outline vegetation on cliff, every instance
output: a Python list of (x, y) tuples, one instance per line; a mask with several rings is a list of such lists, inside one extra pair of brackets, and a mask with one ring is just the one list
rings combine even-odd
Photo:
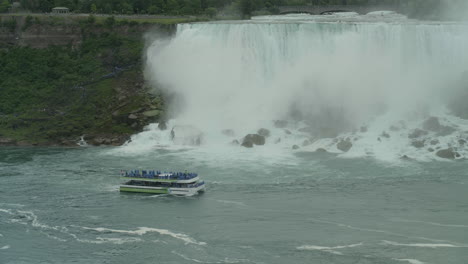
[(23, 8), (36, 12), (50, 12), (53, 7), (58, 6), (67, 6), (72, 12), (81, 13), (124, 14), (148, 14), (171, 15), (206, 15), (211, 17), (218, 12), (224, 15), (232, 15), (239, 14), (244, 17), (254, 14), (274, 14), (279, 12), (278, 6), (293, 5), (351, 5), (358, 4), (383, 5), (387, 4), (398, 5), (401, 7), (402, 11), (412, 17), (427, 19), (458, 19), (467, 14), (458, 11), (467, 10), (468, 5), (466, 0), (150, 0), (146, 1), (140, 0), (83, 0), (79, 1), (63, 0), (46, 0), (40, 1), (20, 0)]
[[(141, 29), (134, 28), (133, 34), (124, 32), (132, 32), (127, 23), (119, 24), (112, 20), (107, 20), (101, 23), (88, 19), (73, 25), (81, 28), (82, 40), (80, 45), (51, 46), (41, 49), (3, 44), (0, 50), (0, 137), (7, 143), (14, 144), (19, 142), (23, 144), (74, 144), (81, 135), (87, 135), (91, 141), (98, 136), (103, 139), (95, 144), (120, 144), (125, 140), (125, 136), (140, 130), (144, 125), (160, 116), (162, 105), (160, 98), (149, 94), (144, 82), (141, 66), (141, 61), (144, 43)], [(27, 28), (34, 30), (35, 25), (31, 21)]]

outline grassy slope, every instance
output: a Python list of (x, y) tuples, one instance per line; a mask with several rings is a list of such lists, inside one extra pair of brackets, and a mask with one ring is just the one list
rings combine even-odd
[[(83, 19), (73, 22), (67, 21), (67, 26), (79, 26), (83, 35), (83, 42), (77, 49), (70, 46), (52, 46), (45, 49), (11, 46), (3, 46), (0, 52), (0, 136), (27, 143), (38, 144), (60, 143), (69, 140), (74, 140), (82, 134), (97, 134), (118, 135), (134, 133), (150, 120), (128, 120), (128, 115), (138, 109), (150, 110), (163, 108), (160, 100), (148, 94), (144, 84), (141, 68), (141, 60), (143, 49), (142, 32), (135, 23), (116, 21), (112, 23), (100, 22), (96, 20), (92, 22)], [(50, 25), (51, 21), (30, 19), (29, 25), (22, 28), (35, 27), (34, 23)], [(53, 23), (64, 26), (54, 18)], [(120, 32), (132, 32), (126, 34)]]

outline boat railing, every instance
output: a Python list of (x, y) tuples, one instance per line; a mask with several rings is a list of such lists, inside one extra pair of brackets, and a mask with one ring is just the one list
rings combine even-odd
[(198, 176), (198, 174), (196, 173), (178, 172), (169, 172), (153, 171), (155, 170), (150, 171), (142, 170), (141, 172), (138, 170), (134, 170), (130, 171), (121, 171), (121, 175), (125, 177), (136, 178), (160, 179), (181, 180), (189, 180), (194, 178)]

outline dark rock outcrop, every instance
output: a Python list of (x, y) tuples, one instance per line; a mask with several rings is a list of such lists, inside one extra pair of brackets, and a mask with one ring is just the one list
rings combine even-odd
[(388, 138), (390, 138), (390, 136), (387, 132), (383, 131), (381, 135), (381, 137)]
[(277, 128), (284, 128), (288, 125), (288, 121), (284, 120), (275, 120), (274, 122), (274, 126)]
[(222, 134), (227, 136), (231, 137), (235, 136), (235, 133), (233, 129), (225, 129), (221, 131)]
[(298, 145), (293, 145), (292, 148), (294, 150), (296, 150), (300, 148)]
[(341, 141), (336, 144), (338, 145), (336, 145), (338, 149), (344, 152), (346, 152), (350, 150), (352, 146), (352, 144), (348, 139), (346, 140), (342, 139)]
[(195, 127), (190, 125), (177, 125), (172, 128), (171, 133), (171, 137), (173, 142), (179, 145), (188, 145), (197, 146), (201, 144), (204, 136), (202, 131)]
[(4, 137), (0, 137), (0, 146), (11, 146), (16, 145), (16, 141), (10, 138)]
[(419, 148), (423, 148), (425, 143), (425, 140), (413, 140), (411, 144), (414, 147)]
[(443, 149), (436, 152), (436, 155), (441, 158), (450, 159), (456, 159), (454, 158), (459, 157), (459, 154), (452, 148), (446, 148), (448, 149)]
[(255, 145), (264, 145), (265, 143), (265, 137), (258, 134), (249, 134), (245, 136), (242, 143), (242, 146), (247, 147)]
[(240, 145), (247, 148), (252, 148), (253, 147), (253, 143), (250, 141), (245, 141)]
[(262, 128), (258, 130), (257, 133), (258, 134), (264, 137), (269, 137), (270, 135), (270, 131), (268, 129)]
[(158, 128), (161, 130), (165, 130), (167, 129), (167, 125), (165, 121), (163, 120), (161, 120), (158, 124)]
[(441, 128), (440, 122), (439, 121), (437, 117), (431, 117), (429, 118), (423, 122), (423, 129), (435, 132), (439, 131)]
[(428, 133), (427, 131), (417, 128), (418, 129), (415, 129), (407, 136), (412, 139), (427, 135)]

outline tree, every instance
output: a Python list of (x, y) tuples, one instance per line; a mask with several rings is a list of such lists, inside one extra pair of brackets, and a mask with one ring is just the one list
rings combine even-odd
[(205, 12), (207, 16), (211, 18), (215, 17), (217, 13), (217, 9), (213, 7), (210, 7), (206, 9)]
[(0, 2), (0, 13), (4, 13), (8, 12), (9, 9), (11, 5), (10, 4), (8, 0), (4, 0)]
[(91, 6), (91, 11), (92, 13), (96, 13), (97, 11), (97, 7), (95, 3), (94, 2)]

